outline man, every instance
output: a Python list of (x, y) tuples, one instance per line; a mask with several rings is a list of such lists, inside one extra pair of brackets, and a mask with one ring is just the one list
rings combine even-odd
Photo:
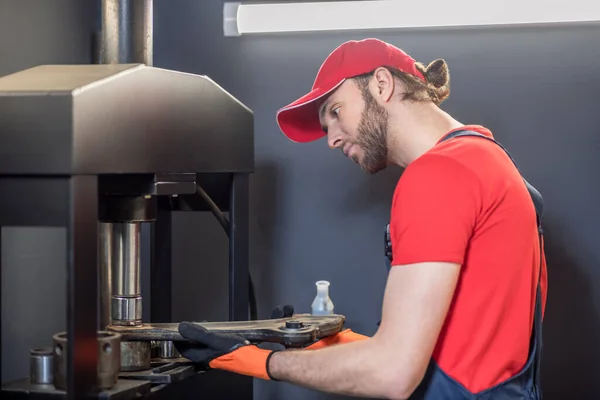
[(346, 330), (303, 349), (273, 352), (250, 345), (241, 338), (216, 335), (187, 322), (180, 325), (180, 333), (192, 343), (179, 345), (184, 356), (216, 368), (267, 379), (281, 380), (327, 392), (365, 397), (399, 399), (536, 399), (541, 397), (538, 374), (541, 345), (541, 322), (546, 294), (546, 276), (538, 211), (539, 194), (526, 183), (503, 148), (493, 141), (492, 133), (482, 126), (464, 125), (438, 107), (449, 96), (449, 72), (444, 60), (437, 60), (425, 67), (396, 47), (376, 39), (345, 42), (328, 56), (319, 70), (311, 92), (278, 111), (277, 120), (282, 132), (295, 142), (308, 142), (326, 136), (329, 148), (338, 149), (371, 175), (393, 164), (404, 169), (393, 196), (389, 228), (389, 249), (391, 267), (385, 291), (380, 327), (372, 338)]

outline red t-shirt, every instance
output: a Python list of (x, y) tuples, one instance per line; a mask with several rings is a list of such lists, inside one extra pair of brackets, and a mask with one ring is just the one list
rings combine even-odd
[[(535, 209), (521, 176), (505, 152), (495, 143), (479, 137), (460, 137), (439, 143), (408, 166), (400, 178), (394, 193), (390, 225), (394, 266), (431, 261), (461, 263), (461, 272), (453, 300), (432, 357), (445, 372), (472, 392), (480, 392), (520, 372), (528, 357), (540, 261)], [(545, 308), (547, 280), (544, 259), (542, 277), (542, 304)], [(492, 137), (490, 130), (480, 126), (462, 127)]]

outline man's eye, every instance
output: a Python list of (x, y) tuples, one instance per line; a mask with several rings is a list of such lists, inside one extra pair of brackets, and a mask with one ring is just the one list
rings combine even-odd
[(332, 109), (332, 111), (331, 112), (334, 117), (337, 117), (339, 114), (339, 107)]

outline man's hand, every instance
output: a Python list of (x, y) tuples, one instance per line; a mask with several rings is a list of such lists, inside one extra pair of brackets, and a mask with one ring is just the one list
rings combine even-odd
[[(189, 341), (175, 342), (176, 347), (182, 356), (206, 368), (219, 369), (268, 380), (273, 379), (268, 372), (269, 360), (274, 351), (259, 348), (241, 336), (208, 331), (205, 327), (189, 322), (180, 322), (179, 327), (179, 332), (183, 338)], [(336, 334), (319, 340), (305, 347), (308, 350), (315, 350), (340, 344), (363, 340), (369, 337), (358, 334), (348, 328)], [(292, 317), (294, 313), (294, 307), (289, 305), (275, 307), (272, 312), (271, 319), (286, 318)]]
[[(190, 322), (181, 322), (178, 329), (182, 337), (188, 340), (187, 342), (175, 342), (176, 347), (182, 356), (206, 368), (221, 369), (265, 379), (270, 379), (267, 370), (267, 363), (272, 351), (260, 349), (239, 335), (225, 334), (210, 332), (201, 326)], [(295, 308), (291, 305), (279, 305), (272, 310), (271, 319), (288, 318), (293, 316)]]
[(182, 356), (205, 367), (224, 370), (268, 380), (270, 379), (267, 369), (268, 360), (273, 351), (261, 349), (251, 343), (241, 336), (211, 332), (199, 325), (189, 322), (181, 322), (179, 326), (179, 334), (190, 342), (175, 342), (176, 347)]
[[(314, 350), (338, 344), (347, 343), (360, 340), (363, 340), (369, 337), (354, 332), (348, 328), (336, 334), (316, 341), (304, 347), (306, 349)], [(293, 305), (287, 305), (281, 306), (281, 305), (274, 308), (271, 315), (271, 319), (288, 318), (293, 316), (295, 310)]]

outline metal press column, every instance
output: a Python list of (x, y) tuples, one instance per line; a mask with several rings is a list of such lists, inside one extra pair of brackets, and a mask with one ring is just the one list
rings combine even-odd
[(153, 66), (153, 0), (102, 0), (102, 36), (101, 63), (109, 64), (142, 63), (149, 66)]
[[(141, 221), (103, 221), (100, 225), (100, 274), (100, 325), (102, 330), (111, 323), (128, 325), (141, 323), (141, 312), (140, 243)], [(139, 63), (152, 66), (153, 62), (153, 0), (102, 0), (101, 6), (102, 27), (100, 49), (100, 64), (120, 64)]]

